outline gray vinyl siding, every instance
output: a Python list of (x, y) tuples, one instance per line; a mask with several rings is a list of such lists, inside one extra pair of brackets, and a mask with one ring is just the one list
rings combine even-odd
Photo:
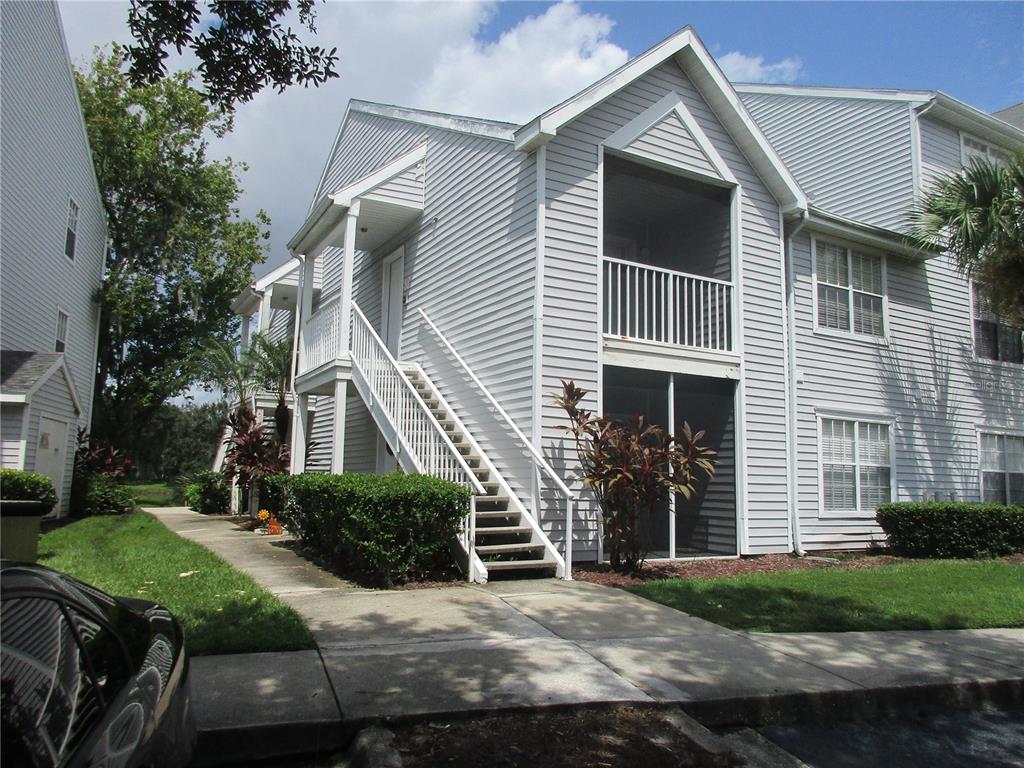
[(33, 395), (29, 408), (25, 468), (30, 471), (36, 471), (36, 456), (39, 439), (40, 417), (47, 417), (68, 423), (68, 430), (65, 448), (65, 464), (62, 487), (59, 491), (60, 499), (59, 514), (63, 516), (68, 512), (77, 430), (77, 420), (71, 396), (62, 373), (58, 371), (50, 377), (42, 387)]
[(293, 310), (279, 309), (272, 309), (271, 316), (266, 332), (267, 337), (272, 341), (278, 342), (286, 339), (290, 341), (293, 339), (294, 324), (293, 320), (294, 314)]
[(377, 468), (376, 458), (379, 433), (370, 414), (358, 393), (350, 386), (347, 400), (345, 441), (343, 461), (345, 472), (356, 472), (375, 473)]
[[(3, 106), (0, 116), (0, 213), (0, 306), (0, 345), (3, 349), (54, 352), (58, 306), (69, 315), (66, 359), (83, 408), (82, 423), (89, 421), (96, 363), (97, 307), (93, 300), (100, 285), (106, 238), (105, 216), (98, 190), (56, 5), (50, 2), (0, 3), (0, 102)], [(73, 261), (64, 255), (70, 197), (79, 207), (76, 248)]]
[[(528, 481), (528, 470), (521, 451), (507, 439), (508, 428), (494, 418), (478, 393), (465, 389), (465, 375), (438, 349), (436, 339), (425, 329), (417, 310), (423, 308), (521, 428), (529, 430), (532, 384), (532, 326), (535, 211), (533, 206), (534, 158), (515, 152), (511, 142), (352, 111), (335, 151), (320, 192), (334, 190), (368, 174), (425, 142), (428, 149), (423, 175), (425, 209), (419, 224), (372, 253), (357, 252), (353, 280), (353, 298), (373, 326), (380, 330), (381, 260), (403, 244), (405, 248), (404, 267), (407, 287), (399, 358), (420, 363), (512, 485), (522, 489)], [(353, 449), (352, 463), (357, 466), (372, 443), (374, 463), (376, 432), (365, 409), (349, 406), (347, 428), (362, 447)], [(341, 251), (324, 253), (324, 300), (341, 285)], [(411, 172), (387, 183), (385, 193), (393, 195), (403, 185), (413, 187)]]
[(419, 207), (424, 204), (424, 186), (423, 181), (424, 171), (421, 164), (406, 170), (378, 187), (367, 197), (372, 199)]
[(661, 121), (631, 143), (627, 148), (629, 152), (655, 161), (676, 166), (683, 166), (695, 171), (714, 177), (719, 177), (718, 172), (682, 122), (677, 114), (671, 113)]
[(865, 223), (891, 229), (901, 229), (913, 198), (913, 174), (910, 105), (905, 101), (782, 95), (740, 92), (743, 102), (813, 204), (827, 211)]
[(316, 396), (310, 398), (310, 407), (316, 409), (309, 412), (310, 428), (305, 469), (310, 472), (331, 472), (332, 449), (334, 428), (334, 398), (330, 396)]
[(7, 468), (23, 469), (20, 454), (22, 434), (23, 415), (25, 406), (17, 404), (3, 403), (0, 407), (0, 466)]
[(938, 178), (961, 168), (961, 147), (959, 130), (925, 116), (919, 119), (921, 163), (921, 186), (924, 191), (929, 190)]
[(967, 285), (946, 256), (920, 262), (890, 255), (886, 259), (889, 337), (886, 343), (814, 332), (810, 232), (804, 231), (794, 241), (797, 368), (803, 376), (798, 388), (798, 502), (803, 544), (808, 549), (862, 547), (881, 536), (870, 512), (858, 517), (820, 511), (817, 418), (820, 410), (860, 413), (865, 420), (894, 420), (896, 501), (921, 500), (927, 495), (978, 501), (978, 430), (980, 426), (1024, 431), (1024, 366), (975, 360)]
[[(564, 476), (572, 476), (572, 446), (558, 427), (564, 424), (564, 415), (547, 396), (560, 390), (560, 379), (571, 379), (593, 394), (585, 405), (597, 409), (598, 367), (598, 145), (616, 130), (672, 90), (677, 92), (742, 186), (741, 256), (743, 275), (743, 308), (745, 315), (743, 387), (746, 401), (746, 469), (748, 540), (744, 553), (788, 550), (785, 431), (785, 375), (783, 361), (783, 308), (779, 206), (690, 81), (676, 64), (668, 61), (559, 130), (558, 136), (547, 145), (547, 189), (543, 363), (543, 449)], [(594, 556), (597, 547), (594, 509), (584, 509), (576, 530), (576, 552), (583, 559)], [(564, 538), (561, 506), (549, 502), (544, 523), (558, 542)]]

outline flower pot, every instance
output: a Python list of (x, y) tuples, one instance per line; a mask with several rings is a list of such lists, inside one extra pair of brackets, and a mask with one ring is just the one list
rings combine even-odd
[(0, 556), (4, 559), (32, 562), (36, 561), (38, 554), (38, 544), (41, 518), (52, 510), (53, 505), (47, 502), (32, 500), (14, 500), (0, 499)]

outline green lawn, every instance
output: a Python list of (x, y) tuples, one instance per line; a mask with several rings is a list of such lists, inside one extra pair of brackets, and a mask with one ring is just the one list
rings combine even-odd
[(651, 582), (629, 590), (649, 599), (731, 628), (764, 632), (790, 632), (919, 629), (949, 629), (1024, 626), (1024, 566), (998, 561), (946, 561), (912, 561), (874, 568), (852, 569), (834, 568), (747, 575), (721, 579), (674, 579)]
[(174, 487), (169, 483), (133, 482), (127, 484), (138, 506), (147, 507), (164, 507), (181, 505), (174, 499)]
[(112, 594), (157, 601), (171, 610), (183, 624), (190, 655), (197, 655), (310, 649), (316, 647), (308, 628), (294, 611), (206, 548), (177, 536), (149, 514), (140, 511), (129, 515), (87, 518), (44, 534), (39, 543), (39, 563), (73, 575)]

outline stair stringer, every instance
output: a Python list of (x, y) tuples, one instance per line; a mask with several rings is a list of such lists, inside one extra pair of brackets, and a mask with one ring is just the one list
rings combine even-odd
[(509, 498), (509, 506), (531, 529), (531, 543), (544, 546), (546, 562), (555, 564), (557, 577), (564, 575), (564, 558), (543, 530), (528, 507), (522, 501), (474, 438), (472, 433), (462, 421), (455, 409), (438, 389), (436, 385), (426, 373), (420, 364), (412, 361), (401, 361), (399, 366), (415, 371), (430, 388), (432, 394), (447, 412), (465, 439), (467, 444), (480, 460), (481, 466), (487, 469), (492, 479), (498, 483), (499, 494)]

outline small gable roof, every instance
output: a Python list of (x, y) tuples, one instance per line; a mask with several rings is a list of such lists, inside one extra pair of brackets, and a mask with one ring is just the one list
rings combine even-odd
[(515, 131), (515, 147), (522, 151), (529, 152), (553, 139), (562, 127), (671, 58), (675, 60), (695, 85), (748, 160), (770, 189), (786, 213), (799, 213), (807, 210), (806, 196), (749, 114), (738, 95), (692, 29), (685, 27), (569, 99), (552, 108)]
[(0, 385), (4, 401), (26, 403), (30, 402), (34, 394), (56, 373), (61, 372), (63, 376), (76, 412), (83, 413), (73, 381), (62, 353), (49, 353), (29, 351), (3, 350), (0, 353)]

